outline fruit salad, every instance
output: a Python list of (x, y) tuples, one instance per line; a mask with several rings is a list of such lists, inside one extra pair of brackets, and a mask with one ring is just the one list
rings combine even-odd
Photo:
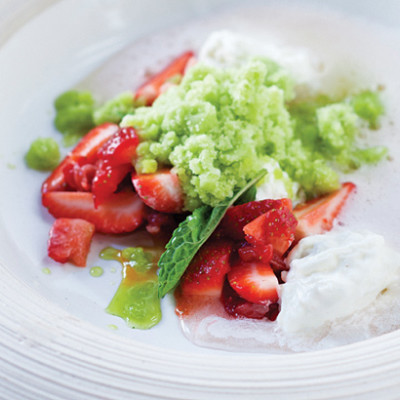
[[(213, 34), (200, 51), (187, 50), (133, 92), (126, 92), (97, 107), (89, 92), (68, 91), (55, 99), (56, 127), (64, 136), (64, 145), (77, 142), (60, 163), (58, 150), (50, 139), (34, 142), (26, 157), (27, 164), (38, 169), (53, 169), (41, 187), (42, 204), (54, 218), (48, 241), (48, 256), (58, 263), (69, 263), (85, 268), (93, 237), (98, 234), (115, 235), (141, 230), (152, 236), (157, 245), (152, 248), (132, 247), (124, 249), (104, 248), (99, 257), (119, 261), (123, 266), (123, 280), (108, 308), (109, 312), (124, 318), (131, 327), (145, 329), (153, 327), (161, 320), (160, 301), (167, 295), (175, 295), (177, 316), (183, 320), (213, 309), (225, 319), (276, 321), (284, 333), (294, 334), (323, 325), (366, 306), (390, 286), (392, 279), (377, 279), (374, 268), (359, 269), (359, 260), (368, 257), (355, 242), (371, 237), (371, 243), (381, 243), (375, 263), (384, 269), (391, 252), (378, 235), (344, 231), (336, 222), (347, 202), (357, 201), (357, 183), (344, 180), (345, 173), (363, 166), (384, 162), (388, 151), (384, 146), (360, 145), (358, 138), (378, 129), (384, 110), (378, 88), (367, 88), (339, 96), (303, 91), (292, 72), (272, 54), (259, 54), (242, 39), (226, 31)], [(364, 272), (369, 287), (357, 297), (355, 306), (345, 311), (338, 304), (349, 300)], [(224, 51), (233, 44), (242, 51), (227, 57)], [(323, 315), (317, 318), (307, 299), (312, 299)], [(398, 262), (389, 276), (399, 276), (400, 266)], [(343, 287), (344, 299), (337, 295)], [(348, 253), (358, 254), (352, 260)]]

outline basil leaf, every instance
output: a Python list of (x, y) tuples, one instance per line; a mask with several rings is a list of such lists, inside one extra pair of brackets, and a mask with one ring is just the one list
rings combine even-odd
[(160, 258), (158, 265), (160, 269), (159, 274), (159, 296), (163, 297), (176, 286), (193, 258), (197, 252), (215, 230), (225, 214), (227, 209), (232, 205), (245, 193), (261, 179), (268, 172), (262, 169), (247, 185), (235, 194), (232, 198), (225, 201), (214, 208), (207, 206), (203, 206), (197, 209), (181, 223), (174, 231), (170, 240), (166, 246), (166, 250)]

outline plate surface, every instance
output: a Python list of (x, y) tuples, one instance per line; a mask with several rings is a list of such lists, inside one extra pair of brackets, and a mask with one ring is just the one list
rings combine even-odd
[[(91, 277), (88, 270), (67, 266), (59, 268), (46, 257), (46, 237), (52, 220), (41, 207), (38, 189), (45, 175), (26, 168), (22, 160), (29, 143), (38, 136), (57, 135), (51, 123), (53, 117), (52, 102), (58, 94), (78, 84), (81, 80), (134, 39), (146, 45), (146, 35), (167, 28), (176, 35), (176, 26), (191, 17), (203, 14), (230, 1), (158, 1), (144, 5), (129, 1), (89, 0), (84, 3), (74, 0), (56, 2), (44, 11), (45, 1), (21, 15), (21, 25), (6, 26), (0, 33), (0, 38), (9, 39), (0, 46), (0, 122), (1, 129), (0, 174), (3, 187), (0, 203), (0, 399), (149, 399), (153, 398), (188, 399), (262, 399), (386, 398), (396, 398), (400, 385), (400, 331), (367, 341), (334, 349), (310, 353), (282, 355), (231, 353), (194, 346), (183, 337), (170, 300), (163, 302), (163, 321), (155, 329), (145, 332), (128, 330), (122, 321), (105, 313), (104, 309), (119, 284), (119, 265), (98, 262), (97, 251), (110, 243), (106, 236), (97, 238), (88, 265), (103, 265), (106, 274), (98, 279)], [(394, 0), (376, 10), (371, 2), (332, 1), (332, 6), (353, 14), (367, 16), (390, 27), (400, 20), (400, 9)], [(160, 59), (179, 50), (185, 42), (171, 40), (169, 48), (160, 51)], [(141, 238), (129, 235), (112, 242), (117, 245), (128, 245)], [(52, 270), (50, 276), (41, 272), (46, 266)], [(110, 330), (111, 325), (119, 327), (116, 331)]]

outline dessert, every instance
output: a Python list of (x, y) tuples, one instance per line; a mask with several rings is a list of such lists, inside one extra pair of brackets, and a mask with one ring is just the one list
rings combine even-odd
[[(249, 39), (223, 32), (215, 33), (198, 53), (185, 52), (139, 88), (130, 98), (126, 93), (94, 111), (90, 97), (71, 91), (57, 100), (57, 126), (73, 139), (88, 127), (88, 115), (101, 124), (91, 130), (53, 172), (42, 187), (43, 203), (55, 218), (84, 219), (94, 226), (97, 232), (110, 233), (130, 232), (144, 226), (150, 234), (168, 233), (179, 224), (159, 261), (159, 293), (161, 297), (179, 285), (176, 291), (178, 311), (189, 332), (198, 330), (199, 321), (204, 325), (210, 311), (219, 318), (253, 324), (260, 319), (272, 329), (288, 333), (306, 331), (289, 316), (297, 306), (290, 303), (298, 297), (303, 278), (296, 278), (297, 259), (310, 260), (299, 251), (309, 238), (316, 238), (309, 253), (323, 254), (325, 241), (337, 234), (335, 220), (348, 201), (355, 201), (355, 184), (343, 182), (337, 170), (353, 170), (364, 164), (375, 164), (385, 159), (387, 150), (382, 146), (367, 146), (357, 142), (363, 133), (377, 128), (384, 109), (376, 88), (366, 87), (340, 95), (321, 95), (315, 88), (306, 90), (309, 74), (318, 74), (304, 59), (296, 64), (302, 66), (299, 81), (290, 73), (290, 64), (275, 47), (257, 52), (260, 45), (249, 46)], [(154, 300), (154, 266), (158, 251), (146, 249), (139, 262), (137, 253), (130, 251), (113, 257), (123, 261), (125, 274), (138, 266), (153, 275), (145, 292)], [(357, 311), (384, 294), (399, 276), (394, 265), (390, 280), (381, 283), (369, 297), (362, 296)], [(317, 327), (352, 314), (351, 310), (346, 314), (334, 313)], [(75, 131), (68, 125), (75, 120), (83, 121)], [(348, 231), (347, 238), (356, 240), (358, 233)], [(131, 322), (135, 327), (148, 327), (152, 324)], [(284, 335), (277, 338), (286, 346)], [(382, 240), (371, 234), (375, 242)]]

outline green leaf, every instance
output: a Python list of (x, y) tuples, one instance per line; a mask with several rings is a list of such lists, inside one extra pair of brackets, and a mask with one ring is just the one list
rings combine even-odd
[(166, 246), (166, 250), (160, 258), (158, 265), (160, 269), (159, 276), (159, 296), (163, 297), (176, 286), (186, 269), (197, 252), (200, 248), (212, 234), (222, 219), (227, 209), (232, 205), (246, 192), (260, 180), (268, 172), (262, 169), (246, 186), (239, 191), (231, 198), (221, 203), (214, 208), (207, 206), (203, 206), (197, 209), (181, 223), (173, 233), (172, 237)]
[(247, 203), (255, 200), (256, 199), (257, 189), (255, 185), (253, 185), (236, 200), (238, 201), (235, 201), (234, 205), (239, 205)]

